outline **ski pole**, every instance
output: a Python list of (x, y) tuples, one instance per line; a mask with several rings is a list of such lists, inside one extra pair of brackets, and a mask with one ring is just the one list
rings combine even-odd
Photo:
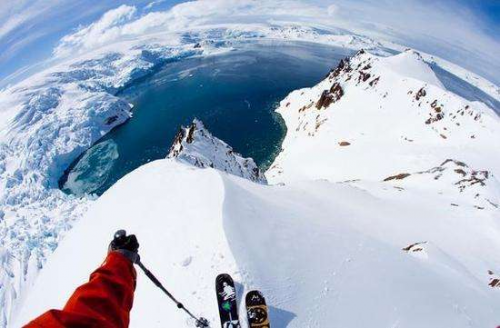
[(183, 304), (176, 300), (176, 299), (161, 283), (143, 264), (139, 259), (136, 263), (142, 270), (149, 279), (160, 289), (177, 305), (177, 308), (184, 310), (190, 317), (196, 320), (196, 327), (209, 327), (209, 323), (208, 320), (202, 317), (197, 317), (192, 314), (189, 310), (185, 308)]

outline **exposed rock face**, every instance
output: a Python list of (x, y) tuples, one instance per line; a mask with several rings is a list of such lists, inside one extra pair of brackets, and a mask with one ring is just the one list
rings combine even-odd
[(496, 275), (493, 271), (489, 270), (488, 273), (489, 277), (490, 276), (489, 280), (489, 284), (488, 285), (493, 288), (500, 288), (500, 276)]
[(411, 244), (406, 247), (405, 246), (402, 250), (409, 253), (410, 252), (419, 252), (423, 251), (424, 248), (422, 247), (428, 242), (418, 242)]
[(422, 87), (417, 93), (415, 98), (417, 101), (421, 98), (426, 96), (426, 92), (424, 87)]
[(320, 99), (317, 101), (316, 106), (317, 109), (320, 109), (324, 107), (326, 108), (327, 107), (331, 104), (332, 100), (332, 99), (328, 91), (326, 90), (324, 90), (321, 95)]
[(317, 109), (326, 108), (330, 106), (330, 104), (334, 103), (341, 99), (344, 93), (342, 88), (339, 83), (335, 82), (331, 87), (330, 90), (324, 90), (319, 100), (317, 101), (316, 106)]
[(239, 154), (233, 151), (231, 147), (223, 141), (215, 137), (206, 129), (201, 121), (195, 119), (191, 125), (187, 127), (182, 127), (176, 136), (169, 152), (168, 158), (174, 158), (201, 168), (213, 168), (260, 183), (266, 183), (266, 179), (257, 166), (252, 158), (244, 158)]
[(404, 179), (412, 174), (406, 173), (401, 173), (396, 175), (394, 175), (386, 178), (382, 181), (400, 180)]

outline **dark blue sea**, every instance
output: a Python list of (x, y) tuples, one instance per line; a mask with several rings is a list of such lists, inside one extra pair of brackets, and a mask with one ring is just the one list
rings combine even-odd
[(122, 90), (118, 95), (134, 105), (133, 118), (110, 132), (75, 161), (60, 180), (60, 185), (64, 192), (80, 195), (94, 193), (100, 195), (127, 173), (148, 162), (166, 157), (173, 140), (181, 125), (188, 125), (195, 117), (201, 119), (213, 134), (226, 142), (245, 157), (252, 157), (262, 169), (266, 169), (280, 150), (286, 130), (280, 117), (274, 111), (280, 101), (290, 92), (296, 89), (311, 86), (322, 80), (332, 67), (336, 66), (340, 59), (352, 54), (351, 50), (308, 43), (265, 42), (236, 45), (235, 50), (225, 54), (201, 58), (187, 59), (167, 64), (154, 74)]

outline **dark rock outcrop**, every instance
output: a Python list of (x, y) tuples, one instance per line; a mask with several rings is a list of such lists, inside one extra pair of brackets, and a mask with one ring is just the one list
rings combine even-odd
[(342, 88), (338, 82), (335, 82), (329, 90), (324, 90), (320, 98), (316, 103), (316, 107), (317, 109), (326, 108), (330, 106), (331, 104), (336, 102), (341, 99), (344, 94), (344, 92)]

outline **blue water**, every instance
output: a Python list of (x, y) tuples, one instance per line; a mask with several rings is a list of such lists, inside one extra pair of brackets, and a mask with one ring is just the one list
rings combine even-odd
[(146, 80), (132, 85), (118, 94), (134, 105), (133, 118), (125, 124), (114, 129), (74, 162), (60, 181), (61, 188), (66, 192), (79, 195), (87, 193), (101, 194), (122, 177), (136, 168), (150, 161), (166, 157), (174, 137), (181, 125), (187, 125), (197, 116), (213, 134), (226, 142), (245, 157), (252, 157), (261, 168), (267, 168), (279, 151), (286, 131), (281, 119), (274, 111), (278, 103), (290, 92), (299, 88), (311, 86), (321, 80), (340, 59), (352, 54), (349, 50), (307, 43), (268, 43), (238, 44), (236, 50), (227, 54), (201, 58), (189, 59), (167, 65)]

